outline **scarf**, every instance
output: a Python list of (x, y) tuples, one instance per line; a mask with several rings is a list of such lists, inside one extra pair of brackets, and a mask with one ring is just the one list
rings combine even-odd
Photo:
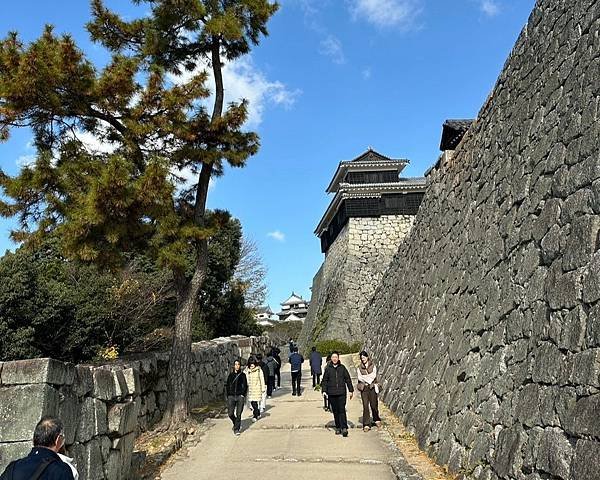
[(361, 362), (357, 373), (358, 377), (358, 381), (367, 385), (374, 384), (375, 391), (378, 395), (379, 389), (376, 376), (377, 370), (374, 364), (369, 360), (366, 365)]

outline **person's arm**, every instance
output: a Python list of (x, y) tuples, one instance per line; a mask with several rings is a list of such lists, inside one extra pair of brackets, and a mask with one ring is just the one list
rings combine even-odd
[(247, 397), (248, 385), (247, 378), (245, 374), (246, 373), (242, 373), (242, 392), (243, 390), (242, 396)]
[(329, 377), (329, 369), (326, 368), (323, 375), (321, 382), (321, 390), (323, 394), (327, 394), (328, 385)]
[(345, 370), (344, 374), (346, 383), (348, 390), (350, 393), (350, 399), (352, 399), (353, 395), (354, 389), (350, 375), (347, 369), (344, 366)]

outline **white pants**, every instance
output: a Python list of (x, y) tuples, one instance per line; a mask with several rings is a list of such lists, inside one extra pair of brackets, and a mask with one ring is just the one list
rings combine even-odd
[(260, 404), (260, 408), (261, 412), (265, 410), (266, 408), (267, 393), (266, 391), (262, 393), (262, 396)]

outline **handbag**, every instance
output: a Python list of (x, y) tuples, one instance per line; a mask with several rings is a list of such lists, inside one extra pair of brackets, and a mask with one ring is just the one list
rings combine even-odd
[(362, 382), (358, 382), (357, 386), (357, 390), (361, 392), (364, 391), (366, 385)]

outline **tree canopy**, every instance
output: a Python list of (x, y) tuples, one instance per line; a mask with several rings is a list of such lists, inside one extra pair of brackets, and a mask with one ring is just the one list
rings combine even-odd
[[(208, 266), (208, 241), (226, 221), (218, 215), (205, 215), (210, 177), (223, 174), (224, 163), (240, 168), (259, 149), (258, 135), (242, 129), (248, 113), (246, 101), (224, 105), (223, 61), (232, 61), (249, 52), (267, 32), (266, 24), (279, 6), (266, 0), (133, 0), (148, 7), (150, 14), (128, 21), (106, 7), (101, 0), (92, 0), (92, 17), (87, 26), (92, 39), (111, 52), (111, 61), (102, 69), (94, 65), (68, 35), (57, 36), (49, 25), (39, 39), (26, 46), (15, 32), (0, 41), (0, 139), (8, 139), (12, 128), (29, 127), (33, 132), (37, 158), (14, 178), (0, 172), (0, 185), (7, 200), (0, 202), (0, 215), (19, 217), (19, 228), (12, 233), (13, 239), (29, 246), (40, 245), (51, 233), (57, 237), (64, 255), (113, 269), (123, 264), (126, 252), (144, 252), (172, 271), (177, 295), (175, 329), (168, 374), (169, 402), (165, 423), (171, 425), (187, 418), (187, 379), (191, 358), (192, 321)], [(88, 149), (81, 139), (82, 132), (111, 147), (107, 153)], [(207, 106), (209, 70), (214, 93), (211, 112)], [(186, 274), (190, 251), (195, 261), (191, 276)], [(190, 172), (194, 180), (189, 184), (184, 181)]]

